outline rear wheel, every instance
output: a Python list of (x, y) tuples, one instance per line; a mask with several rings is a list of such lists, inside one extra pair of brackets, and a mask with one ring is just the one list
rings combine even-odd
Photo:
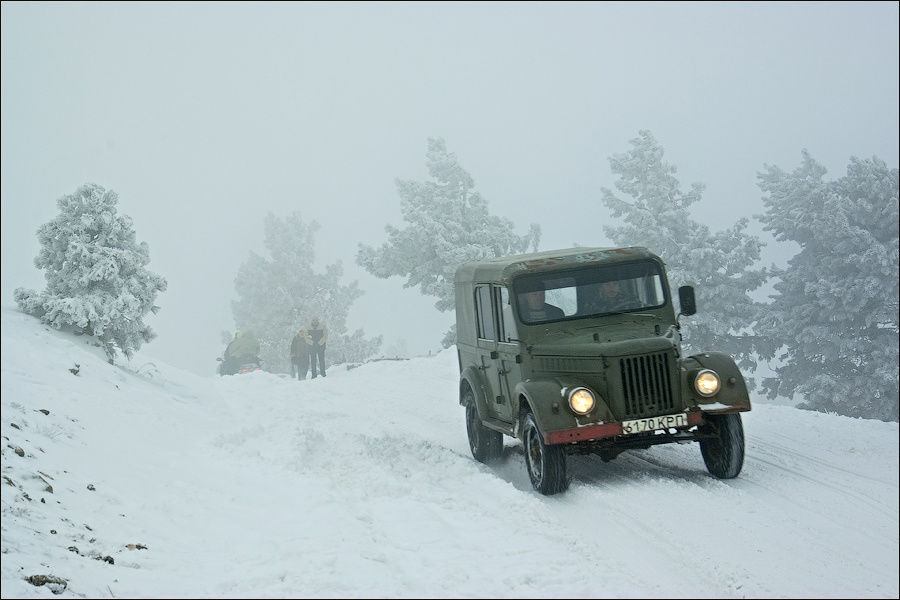
[(738, 412), (718, 415), (709, 415), (705, 417), (709, 427), (716, 435), (712, 438), (700, 440), (700, 448), (706, 467), (710, 474), (721, 479), (728, 479), (736, 477), (740, 472), (743, 466), (745, 443), (741, 417)]
[(527, 470), (534, 489), (545, 495), (552, 495), (563, 491), (568, 488), (566, 457), (565, 453), (561, 445), (546, 445), (532, 413), (528, 413), (525, 418), (523, 430), (523, 440)]
[(479, 417), (473, 392), (468, 391), (464, 397), (464, 402), (466, 409), (466, 422), (469, 445), (473, 456), (479, 462), (486, 463), (499, 458), (502, 452), (503, 444), (502, 434), (484, 426)]

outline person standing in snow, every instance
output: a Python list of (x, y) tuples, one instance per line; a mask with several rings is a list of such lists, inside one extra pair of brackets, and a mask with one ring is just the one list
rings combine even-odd
[(311, 378), (317, 378), (317, 361), (318, 363), (318, 371), (324, 378), (326, 375), (324, 354), (326, 346), (327, 336), (327, 329), (325, 325), (320, 323), (319, 318), (313, 317), (307, 330), (311, 343), (309, 347), (309, 360), (311, 372)]
[(310, 354), (310, 349), (312, 342), (305, 327), (300, 327), (291, 344), (290, 356), (292, 368), (296, 373), (298, 380), (305, 380), (309, 366)]

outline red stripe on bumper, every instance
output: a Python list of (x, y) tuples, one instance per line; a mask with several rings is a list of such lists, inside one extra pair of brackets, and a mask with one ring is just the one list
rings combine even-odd
[(622, 427), (620, 423), (611, 423), (609, 424), (598, 425), (547, 432), (544, 436), (546, 444), (556, 444), (574, 442), (585, 440), (598, 439), (620, 435), (622, 432)]

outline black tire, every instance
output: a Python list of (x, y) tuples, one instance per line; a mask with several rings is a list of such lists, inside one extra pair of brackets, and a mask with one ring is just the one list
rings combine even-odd
[(710, 474), (720, 479), (728, 479), (736, 477), (741, 471), (744, 459), (745, 443), (741, 417), (738, 412), (718, 415), (709, 415), (705, 417), (709, 427), (717, 437), (700, 440), (700, 448), (705, 464)]
[(502, 453), (503, 443), (502, 434), (484, 426), (479, 417), (473, 393), (469, 390), (464, 397), (464, 402), (466, 409), (466, 422), (467, 432), (470, 449), (474, 458), (481, 463), (488, 463), (500, 457)]
[(552, 495), (566, 490), (568, 486), (566, 455), (561, 445), (546, 445), (533, 415), (529, 412), (525, 417), (523, 429), (523, 440), (527, 470), (534, 489), (545, 495)]

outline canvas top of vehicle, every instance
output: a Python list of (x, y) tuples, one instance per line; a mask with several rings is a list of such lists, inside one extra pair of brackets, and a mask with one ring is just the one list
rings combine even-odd
[[(460, 403), (465, 406), (470, 445), (475, 458), (485, 463), (500, 454), (503, 435), (521, 438), (526, 447), (526, 461), (534, 487), (543, 493), (555, 493), (566, 488), (565, 454), (594, 452), (609, 461), (623, 451), (672, 442), (698, 441), (708, 470), (717, 477), (735, 477), (743, 463), (743, 433), (739, 412), (751, 409), (744, 379), (730, 356), (710, 351), (688, 357), (682, 355), (680, 329), (662, 260), (644, 247), (626, 248), (574, 248), (472, 262), (459, 267), (456, 276), (457, 348), (460, 370)], [(680, 288), (681, 316), (695, 313), (693, 287)]]

